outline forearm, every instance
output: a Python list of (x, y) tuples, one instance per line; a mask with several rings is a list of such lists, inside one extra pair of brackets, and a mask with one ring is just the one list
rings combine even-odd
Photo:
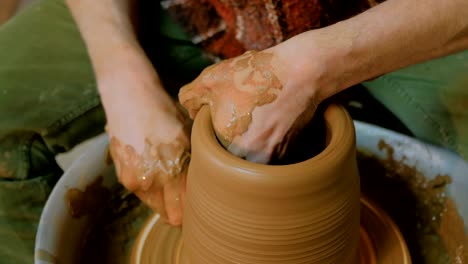
[(392, 0), (372, 9), (361, 17), (357, 17), (338, 26), (344, 28), (349, 27), (353, 35), (351, 39), (352, 46), (347, 60), (357, 62), (356, 66), (349, 70), (358, 77), (346, 85), (351, 85), (403, 67), (445, 55), (468, 48), (468, 0), (448, 0), (444, 1), (436, 0)]
[(94, 65), (98, 65), (103, 64), (112, 57), (112, 53), (119, 52), (124, 50), (133, 49), (138, 46), (134, 29), (130, 20), (131, 6), (132, 0), (102, 0), (98, 1), (90, 0), (65, 0), (78, 26)]
[(160, 83), (156, 72), (139, 44), (131, 18), (135, 0), (65, 0), (79, 28), (86, 45), (97, 79), (99, 92), (108, 117), (119, 116), (127, 104), (129, 96), (136, 98), (144, 105), (142, 101), (157, 97), (165, 98), (164, 91)]
[[(303, 59), (310, 61), (302, 63), (304, 65), (311, 64), (319, 52), (317, 63), (323, 64), (318, 66), (306, 67), (309, 71), (315, 70), (319, 67), (323, 67), (322, 80), (325, 86), (329, 85), (322, 97), (327, 97), (358, 83), (410, 65), (456, 52), (468, 48), (468, 1), (464, 0), (387, 0), (387, 1), (359, 15), (347, 20), (322, 29), (308, 32), (298, 37), (302, 49), (307, 51)], [(313, 42), (312, 49), (305, 48)]]

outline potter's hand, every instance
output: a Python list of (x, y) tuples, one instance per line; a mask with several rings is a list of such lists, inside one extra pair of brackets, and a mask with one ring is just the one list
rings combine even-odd
[(231, 153), (257, 163), (266, 163), (273, 157), (281, 158), (287, 145), (312, 117), (318, 103), (317, 99), (314, 95), (314, 89), (303, 89), (295, 79), (291, 70), (295, 67), (273, 48), (262, 52), (249, 51), (238, 57), (215, 64), (204, 70), (198, 78), (182, 88), (179, 94), (179, 100), (193, 118), (203, 105), (209, 105), (211, 110), (215, 130), (221, 142)]
[(184, 125), (183, 118), (175, 104), (163, 89), (156, 72), (138, 42), (130, 18), (136, 1), (126, 0), (117, 1), (109, 0), (96, 1), (92, 0), (66, 0), (85, 41), (96, 76), (98, 88), (107, 119), (107, 130), (110, 137), (110, 149), (120, 182), (153, 209), (160, 213), (170, 224), (177, 225), (181, 224), (185, 185), (185, 167), (188, 161), (189, 139)]
[(186, 168), (189, 161), (189, 139), (183, 116), (173, 101), (162, 88), (155, 74), (130, 73), (130, 69), (118, 69), (114, 78), (98, 77), (98, 85), (105, 86), (100, 89), (112, 88), (113, 93), (106, 96), (105, 107), (108, 122), (107, 131), (110, 137), (110, 150), (119, 180), (126, 188), (134, 193), (146, 204), (156, 211), (161, 214), (162, 218), (173, 225), (180, 225), (182, 220), (182, 212), (184, 203)]

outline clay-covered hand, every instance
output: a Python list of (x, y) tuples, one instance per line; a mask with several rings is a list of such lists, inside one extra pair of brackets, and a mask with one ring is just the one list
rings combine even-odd
[[(98, 84), (109, 88), (114, 92), (106, 94), (104, 102), (108, 122), (106, 129), (110, 137), (110, 152), (114, 162), (119, 181), (130, 191), (134, 193), (146, 204), (159, 213), (171, 225), (181, 225), (184, 202), (186, 170), (190, 156), (189, 134), (184, 117), (175, 103), (162, 88), (155, 73), (145, 74), (145, 70), (135, 71), (122, 66), (114, 75), (109, 77), (105, 75), (98, 76)], [(109, 90), (103, 87), (102, 91)]]
[(220, 62), (205, 69), (197, 79), (182, 88), (179, 94), (179, 100), (193, 119), (204, 104), (210, 106), (214, 128), (222, 144), (232, 153), (253, 162), (262, 163), (268, 163), (272, 157), (279, 158), (283, 155), (288, 144), (312, 117), (316, 109), (318, 102), (313, 89), (304, 87), (300, 78), (294, 78), (292, 69), (297, 66), (291, 64), (285, 56), (280, 56), (274, 48), (260, 52), (249, 51), (238, 57)]
[(164, 90), (156, 72), (138, 41), (135, 26), (131, 19), (137, 8), (136, 1), (128, 0), (104, 0), (100, 1), (88, 0), (66, 0), (84, 39), (95, 72), (98, 88), (107, 119), (107, 131), (110, 137), (110, 149), (120, 182), (171, 224), (176, 225), (181, 224), (185, 187), (185, 171), (189, 157), (189, 138), (184, 119), (176, 105)]

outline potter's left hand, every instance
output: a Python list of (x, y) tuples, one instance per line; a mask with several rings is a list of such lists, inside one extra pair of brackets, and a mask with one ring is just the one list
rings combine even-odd
[(97, 81), (102, 97), (107, 119), (107, 129), (110, 139), (110, 150), (119, 181), (147, 205), (160, 214), (162, 220), (172, 225), (179, 226), (182, 222), (182, 217), (185, 199), (185, 184), (186, 170), (190, 156), (189, 130), (184, 116), (175, 103), (164, 90), (155, 72), (147, 61), (141, 56), (132, 55), (132, 50), (124, 54), (117, 51), (113, 54), (120, 54), (113, 60), (127, 59), (128, 66), (118, 63), (111, 63), (106, 68), (105, 74), (97, 74)]
[(278, 52), (277, 48), (272, 48), (261, 52), (250, 51), (238, 57), (220, 62), (205, 69), (197, 79), (182, 88), (179, 94), (179, 100), (193, 119), (203, 105), (209, 105), (215, 130), (222, 144), (232, 153), (253, 162), (262, 163), (268, 163), (272, 157), (280, 158), (284, 153), (287, 145), (312, 117), (319, 102), (314, 89), (303, 87), (300, 76), (294, 76), (298, 66), (286, 58), (287, 54)]
[(132, 14), (136, 14), (136, 0), (105, 0), (101, 1), (87, 0), (65, 0), (78, 26), (86, 45), (95, 74), (102, 105), (105, 111), (107, 123), (107, 131), (110, 138), (110, 150), (119, 181), (130, 191), (140, 198), (144, 203), (160, 214), (162, 220), (174, 225), (181, 225), (184, 204), (186, 168), (188, 163), (190, 146), (188, 128), (184, 117), (175, 103), (165, 90), (156, 71), (139, 43), (132, 18)]

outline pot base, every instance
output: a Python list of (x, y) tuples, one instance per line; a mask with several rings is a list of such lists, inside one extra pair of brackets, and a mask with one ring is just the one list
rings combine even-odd
[[(361, 206), (360, 219), (361, 217), (359, 256), (361, 264), (374, 264), (378, 263), (385, 264), (397, 263), (406, 264), (411, 264), (411, 259), (406, 244), (398, 228), (391, 218), (380, 208), (365, 197), (361, 197)], [(189, 264), (188, 260), (181, 254), (183, 245), (181, 228), (174, 227), (159, 222), (159, 214), (154, 214), (148, 221), (140, 232), (133, 249), (131, 260), (130, 264)]]

